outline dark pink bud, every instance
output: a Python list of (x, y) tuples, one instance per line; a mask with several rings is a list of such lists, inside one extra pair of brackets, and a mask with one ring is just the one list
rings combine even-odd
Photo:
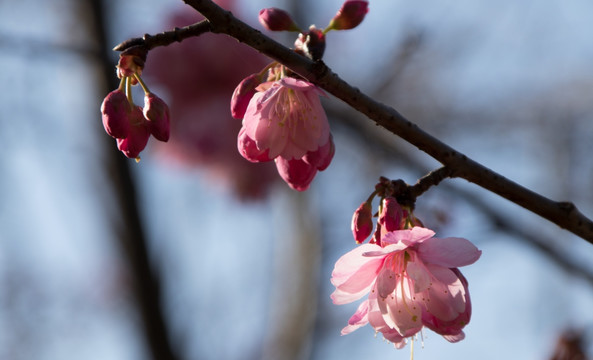
[(149, 130), (156, 139), (165, 142), (169, 141), (170, 131), (170, 118), (169, 109), (166, 103), (159, 97), (152, 93), (146, 93), (144, 100), (144, 107), (143, 112), (144, 116), (148, 121), (148, 126)]
[(313, 60), (320, 60), (323, 56), (325, 48), (325, 36), (321, 30), (311, 26), (308, 32), (300, 33), (295, 43), (295, 50), (300, 53), (303, 54)]
[(240, 154), (246, 159), (254, 163), (271, 161), (272, 159), (269, 158), (269, 149), (261, 150), (258, 149), (255, 141), (249, 137), (246, 133), (245, 128), (241, 128), (238, 137), (238, 149)]
[(232, 96), (231, 103), (231, 114), (234, 118), (238, 119), (242, 119), (244, 116), (249, 103), (254, 94), (257, 92), (256, 89), (261, 83), (258, 74), (252, 74), (242, 80), (239, 84), (235, 89)]
[(329, 141), (324, 145), (320, 147), (315, 151), (309, 152), (303, 157), (303, 161), (317, 168), (317, 170), (322, 171), (328, 167), (332, 160), (335, 152), (335, 148), (332, 135), (330, 133)]
[(137, 159), (141, 151), (145, 148), (150, 136), (150, 131), (148, 127), (147, 121), (144, 117), (141, 107), (137, 107), (130, 113), (130, 130), (128, 136), (123, 139), (117, 139), (117, 145), (119, 150), (123, 152), (126, 157), (131, 158), (135, 158)]
[(285, 182), (293, 189), (299, 191), (304, 191), (308, 189), (317, 172), (317, 169), (300, 159), (287, 160), (281, 157), (277, 157), (275, 160), (278, 172)]
[(402, 223), (403, 211), (401, 207), (395, 198), (391, 197), (387, 197), (383, 199), (382, 205), (382, 210), (379, 216), (379, 223), (384, 227), (387, 232), (389, 232), (402, 229), (401, 224)]
[(115, 138), (124, 138), (128, 136), (130, 126), (129, 123), (129, 118), (131, 110), (130, 104), (124, 92), (118, 89), (111, 92), (106, 96), (101, 105), (102, 121), (106, 132), (111, 136)]
[(368, 1), (360, 0), (348, 0), (343, 4), (341, 8), (330, 22), (328, 29), (340, 30), (344, 30), (351, 29), (359, 25), (363, 20), (365, 16), (368, 12)]
[(372, 217), (372, 208), (370, 202), (363, 202), (357, 209), (354, 213), (352, 219), (351, 228), (355, 241), (360, 244), (371, 234), (373, 226)]
[(266, 29), (274, 31), (300, 31), (299, 28), (288, 14), (286, 11), (276, 8), (268, 8), (266, 9), (261, 9), (259, 12), (259, 21)]

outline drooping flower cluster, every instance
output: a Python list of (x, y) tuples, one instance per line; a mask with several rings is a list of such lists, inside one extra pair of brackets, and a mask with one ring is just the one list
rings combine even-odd
[(331, 281), (336, 288), (331, 297), (335, 304), (346, 304), (357, 300), (368, 294), (368, 298), (362, 302), (341, 333), (345, 335), (368, 323), (398, 348), (405, 346), (407, 338), (412, 338), (425, 327), (429, 328), (451, 342), (457, 342), (465, 337), (462, 329), (470, 322), (471, 306), (467, 280), (457, 268), (474, 263), (482, 253), (471, 242), (462, 238), (436, 238), (434, 231), (423, 227), (420, 221), (415, 218), (409, 206), (400, 206), (393, 188), (383, 179), (371, 197), (356, 210), (351, 224), (356, 243), (362, 243), (371, 234), (372, 220), (370, 205), (373, 197), (379, 193), (381, 197), (376, 231), (369, 243), (361, 245), (343, 256), (336, 262)]
[[(242, 126), (238, 136), (238, 148), (241, 155), (250, 162), (261, 162), (274, 161), (281, 177), (292, 188), (299, 191), (308, 189), (317, 172), (325, 170), (331, 163), (335, 150), (327, 118), (319, 97), (324, 94), (319, 88), (278, 63), (272, 63), (259, 73), (248, 76), (235, 89), (231, 102), (231, 114), (238, 119), (243, 119)], [(321, 30), (312, 25), (307, 32), (302, 31), (285, 11), (275, 8), (264, 9), (260, 11), (259, 21), (270, 31), (292, 31), (299, 32), (295, 45), (295, 51), (314, 60), (320, 60), (325, 49), (325, 34), (331, 30), (340, 30), (353, 28), (361, 22), (368, 9), (368, 1), (345, 1), (345, 3), (326, 29)]]
[[(140, 77), (146, 57), (146, 51), (136, 47), (125, 51), (121, 54), (117, 67), (117, 76), (121, 79), (119, 87), (108, 94), (101, 105), (102, 121), (105, 129), (108, 134), (116, 139), (118, 149), (129, 158), (135, 158), (138, 162), (140, 159), (139, 154), (146, 146), (151, 133), (158, 140), (165, 142), (169, 139), (170, 114), (167, 104), (161, 99), (149, 90)], [(132, 96), (131, 86), (139, 83), (145, 92), (143, 108), (134, 104)]]

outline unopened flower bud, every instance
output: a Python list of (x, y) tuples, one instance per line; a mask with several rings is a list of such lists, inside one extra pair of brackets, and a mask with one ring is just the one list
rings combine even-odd
[(298, 27), (287, 12), (283, 10), (276, 8), (266, 8), (259, 11), (259, 20), (262, 25), (267, 29), (273, 31), (301, 31)]
[(261, 82), (257, 74), (252, 74), (242, 80), (239, 84), (235, 89), (232, 96), (231, 103), (231, 114), (234, 118), (238, 119), (242, 119), (244, 116), (249, 103), (254, 94), (258, 91), (256, 89), (260, 84)]
[(385, 229), (388, 232), (399, 230), (401, 230), (401, 224), (403, 215), (403, 211), (401, 207), (395, 198), (391, 197), (387, 197), (383, 199), (382, 210), (379, 216), (379, 222)]
[(170, 120), (169, 109), (166, 103), (159, 97), (152, 93), (145, 93), (143, 115), (148, 121), (148, 125), (150, 132), (156, 139), (165, 142), (169, 141), (170, 131)]
[(117, 142), (118, 149), (123, 152), (126, 157), (138, 159), (140, 153), (146, 146), (150, 136), (150, 132), (147, 125), (147, 121), (144, 117), (142, 110), (139, 106), (136, 106), (130, 114), (130, 130), (128, 136), (122, 139), (118, 137)]
[(325, 36), (321, 30), (312, 25), (308, 32), (300, 33), (295, 43), (295, 50), (300, 53), (303, 54), (313, 60), (320, 60), (323, 56), (325, 49), (326, 42), (325, 40)]
[(115, 138), (124, 138), (128, 136), (130, 126), (129, 122), (129, 118), (131, 110), (130, 104), (124, 92), (118, 89), (110, 92), (104, 99), (101, 106), (102, 122), (106, 132), (111, 136)]
[(371, 203), (367, 202), (363, 202), (357, 209), (354, 213), (352, 219), (351, 228), (354, 238), (357, 243), (361, 243), (371, 234), (373, 226), (372, 217), (372, 210)]
[(330, 29), (337, 30), (344, 30), (351, 29), (359, 25), (363, 20), (368, 11), (368, 1), (362, 0), (349, 0), (344, 3), (340, 9), (334, 17), (330, 22), (326, 31)]

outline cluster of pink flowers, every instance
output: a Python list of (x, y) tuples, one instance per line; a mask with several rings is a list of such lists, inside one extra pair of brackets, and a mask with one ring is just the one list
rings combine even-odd
[(343, 256), (336, 262), (331, 281), (336, 288), (331, 297), (335, 304), (346, 304), (357, 300), (368, 294), (368, 298), (363, 301), (342, 332), (343, 336), (367, 324), (369, 324), (398, 348), (404, 347), (407, 338), (412, 338), (425, 327), (429, 328), (451, 342), (461, 341), (465, 336), (462, 329), (470, 322), (471, 306), (467, 280), (457, 268), (475, 263), (482, 254), (469, 240), (461, 238), (436, 238), (434, 231), (423, 227), (420, 221), (415, 218), (410, 208), (400, 206), (394, 194), (386, 194), (380, 183), (376, 192), (355, 211), (352, 223), (352, 230), (356, 241), (361, 244), (370, 234), (373, 226), (370, 205), (373, 197), (378, 193), (382, 195), (376, 231), (369, 243), (361, 245)]
[[(231, 114), (238, 119), (243, 119), (242, 126), (238, 136), (238, 152), (246, 159), (252, 162), (267, 162), (273, 160), (282, 179), (292, 188), (299, 191), (308, 189), (317, 172), (325, 170), (329, 165), (334, 155), (335, 149), (327, 118), (319, 98), (323, 93), (319, 88), (277, 63), (272, 63), (259, 73), (248, 76), (235, 89), (231, 102)], [(320, 30), (312, 26), (304, 33), (285, 11), (275, 8), (264, 9), (260, 12), (259, 21), (270, 31), (292, 31), (299, 32), (295, 45), (295, 51), (316, 60), (322, 57), (325, 47), (325, 34), (331, 30), (343, 30), (355, 27), (362, 21), (368, 9), (368, 1), (345, 1), (345, 3), (326, 29)]]
[(235, 91), (232, 101), (232, 112), (234, 117), (243, 119), (243, 124), (238, 137), (238, 148), (241, 155), (250, 162), (264, 162), (274, 160), (280, 176), (294, 189), (302, 191), (308, 188), (316, 173), (328, 167), (334, 154), (334, 147), (327, 118), (318, 96), (323, 93), (315, 86), (303, 80), (290, 77), (284, 77), (277, 80), (262, 82), (253, 89), (254, 75), (244, 80)]
[[(129, 158), (135, 158), (136, 162), (140, 160), (139, 154), (146, 146), (151, 133), (158, 140), (165, 142), (169, 139), (170, 114), (167, 104), (161, 99), (149, 90), (140, 77), (146, 57), (146, 51), (140, 48), (131, 48), (121, 54), (117, 68), (117, 76), (121, 79), (119, 87), (108, 94), (101, 105), (102, 121), (106, 132), (116, 139), (118, 149)], [(143, 108), (134, 104), (132, 96), (131, 86), (139, 83), (145, 92)]]

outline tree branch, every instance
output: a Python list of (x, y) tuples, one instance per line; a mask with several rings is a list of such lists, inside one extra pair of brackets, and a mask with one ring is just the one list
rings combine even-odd
[(175, 27), (174, 30), (164, 32), (154, 35), (146, 34), (141, 38), (135, 38), (124, 41), (113, 48), (114, 51), (122, 51), (134, 46), (142, 46), (149, 50), (161, 46), (167, 46), (175, 42), (180, 42), (188, 38), (198, 36), (211, 31), (210, 21), (204, 20), (197, 23), (181, 28)]
[(212, 32), (226, 34), (240, 41), (288, 67), (295, 72), (351, 106), (371, 119), (377, 124), (412, 144), (452, 170), (451, 177), (460, 177), (478, 185), (546, 219), (592, 243), (593, 243), (593, 222), (582, 214), (573, 203), (565, 202), (556, 202), (530, 190), (510, 180), (469, 158), (421, 129), (394, 109), (376, 101), (356, 88), (351, 86), (333, 72), (321, 61), (314, 62), (269, 38), (236, 18), (230, 13), (209, 0), (185, 0), (183, 1), (201, 13), (209, 20)]

